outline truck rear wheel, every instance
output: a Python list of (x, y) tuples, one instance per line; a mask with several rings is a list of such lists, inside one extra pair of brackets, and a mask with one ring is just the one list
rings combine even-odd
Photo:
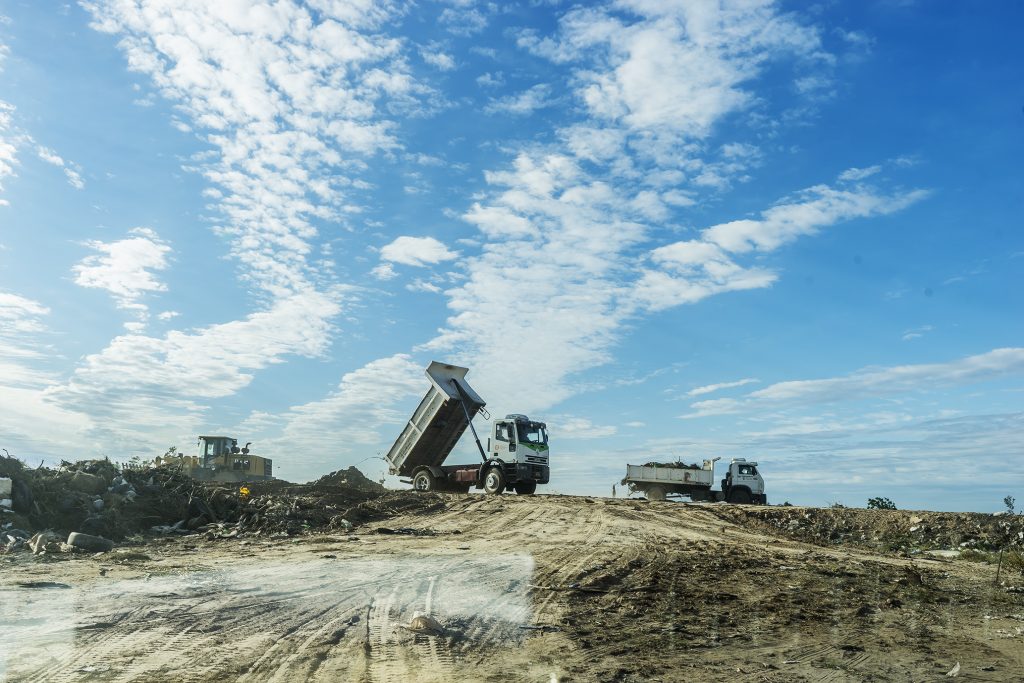
[(749, 491), (745, 489), (734, 489), (730, 491), (727, 499), (729, 503), (740, 504), (751, 504), (751, 495)]
[(664, 487), (659, 485), (655, 485), (647, 488), (646, 495), (649, 501), (666, 501), (666, 491)]
[(413, 481), (413, 487), (415, 491), (428, 492), (433, 491), (437, 488), (437, 484), (435, 478), (429, 470), (422, 470), (416, 474)]
[(529, 482), (521, 482), (514, 485), (514, 489), (518, 495), (531, 495), (535, 493), (538, 484), (534, 481)]
[(496, 495), (501, 494), (505, 489), (506, 485), (505, 478), (501, 470), (496, 467), (492, 467), (485, 475), (483, 487), (485, 493)]

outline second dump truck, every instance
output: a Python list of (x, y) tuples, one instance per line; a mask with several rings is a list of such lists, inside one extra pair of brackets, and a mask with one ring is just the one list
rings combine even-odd
[(621, 483), (628, 486), (631, 492), (642, 491), (649, 500), (662, 501), (670, 494), (685, 495), (695, 502), (709, 502), (722, 501), (741, 504), (767, 504), (767, 499), (763, 479), (758, 470), (758, 463), (735, 457), (730, 461), (725, 477), (721, 481), (721, 490), (713, 490), (715, 464), (720, 458), (704, 460), (701, 467), (679, 463), (648, 463), (644, 465), (627, 465), (627, 474)]
[[(471, 421), (479, 413), (486, 417), (485, 402), (464, 380), (469, 369), (434, 361), (425, 370), (431, 386), (394, 444), (385, 456), (391, 474), (406, 477), (417, 491), (467, 492), (474, 487), (490, 494), (499, 494), (507, 489), (526, 495), (535, 493), (538, 484), (547, 484), (549, 480), (549, 451), (546, 425), (517, 413), (493, 421), (485, 452)], [(471, 430), (481, 457), (481, 463), (462, 465), (443, 464), (467, 428)]]

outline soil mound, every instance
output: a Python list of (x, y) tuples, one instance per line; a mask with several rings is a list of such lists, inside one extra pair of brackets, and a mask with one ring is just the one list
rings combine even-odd
[(320, 489), (330, 487), (344, 487), (383, 495), (386, 489), (382, 484), (368, 479), (357, 467), (352, 466), (344, 470), (339, 470), (323, 476), (312, 484), (313, 489)]

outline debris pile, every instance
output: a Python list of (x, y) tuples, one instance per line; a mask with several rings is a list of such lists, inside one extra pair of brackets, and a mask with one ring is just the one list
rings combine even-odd
[(313, 487), (320, 489), (331, 487), (345, 487), (382, 495), (386, 489), (382, 484), (372, 481), (356, 468), (352, 466), (345, 470), (339, 470), (325, 475), (313, 483)]
[(677, 462), (649, 462), (644, 464), (643, 467), (663, 468), (680, 469), (693, 469), (697, 470), (702, 469), (702, 466), (695, 464), (688, 464), (676, 461)]
[(977, 549), (990, 550), (1011, 546), (1024, 547), (1024, 516), (953, 512), (782, 507), (721, 506), (714, 509), (715, 514), (741, 525), (757, 527), (800, 540), (821, 545), (850, 544), (889, 550)]
[(56, 468), (27, 468), (15, 458), (0, 457), (0, 551), (31, 550), (38, 554), (76, 551), (104, 552), (125, 539), (144, 534), (206, 533), (211, 538), (245, 535), (296, 535), (318, 530), (351, 530), (358, 523), (428, 504), (437, 497), (415, 497), (409, 492), (387, 494), (383, 486), (370, 480), (354, 467), (332, 473), (309, 485), (298, 485), (278, 480), (254, 482), (239, 486), (195, 480), (172, 465), (121, 469), (110, 460), (64, 461)]

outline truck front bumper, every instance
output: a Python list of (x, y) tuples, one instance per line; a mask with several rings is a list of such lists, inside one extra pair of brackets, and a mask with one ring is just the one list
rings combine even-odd
[(513, 463), (515, 481), (533, 481), (539, 484), (547, 484), (549, 481), (549, 466), (526, 463)]

